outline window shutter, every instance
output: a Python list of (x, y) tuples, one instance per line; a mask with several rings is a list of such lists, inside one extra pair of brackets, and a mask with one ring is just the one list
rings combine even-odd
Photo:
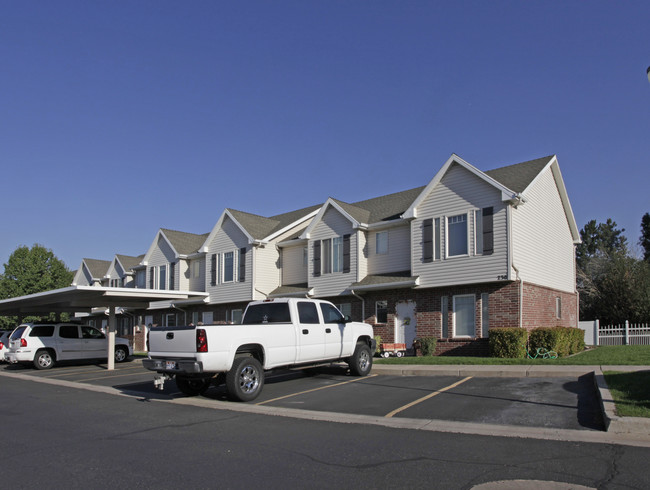
[(423, 221), (423, 262), (433, 262), (433, 219), (427, 219)]
[(216, 264), (217, 258), (216, 254), (212, 254), (211, 259), (211, 278), (210, 285), (215, 287), (216, 283)]
[(493, 226), (493, 207), (486, 207), (488, 208), (483, 208), (482, 213), (483, 237), (483, 255), (489, 255), (493, 254), (494, 241)]
[(313, 250), (314, 254), (313, 263), (313, 276), (318, 278), (321, 274), (321, 241), (319, 240), (314, 241)]
[(239, 253), (239, 274), (238, 276), (239, 282), (245, 282), (246, 276), (245, 278), (246, 268), (246, 247), (241, 247)]
[(154, 289), (154, 278), (155, 274), (154, 267), (150, 267), (149, 270), (149, 289)]
[(347, 234), (343, 236), (343, 273), (350, 273), (350, 265), (351, 259), (350, 255), (351, 249), (351, 239), (350, 241), (351, 235)]
[(176, 263), (173, 262), (169, 264), (169, 290), (174, 290), (175, 288), (175, 269)]

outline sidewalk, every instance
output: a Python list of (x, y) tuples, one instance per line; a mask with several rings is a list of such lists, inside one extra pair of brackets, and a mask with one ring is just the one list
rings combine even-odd
[(606, 429), (609, 432), (620, 434), (650, 434), (650, 418), (630, 417), (620, 417), (616, 415), (614, 401), (605, 381), (603, 371), (619, 371), (623, 372), (646, 371), (650, 370), (650, 366), (577, 366), (517, 365), (395, 365), (374, 363), (372, 370), (373, 374), (403, 376), (453, 376), (464, 377), (468, 376), (479, 377), (577, 377), (593, 374), (595, 387), (597, 389)]

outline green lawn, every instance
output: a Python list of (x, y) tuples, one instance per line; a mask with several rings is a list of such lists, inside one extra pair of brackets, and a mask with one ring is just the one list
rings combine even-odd
[(650, 371), (630, 372), (605, 371), (604, 374), (609, 389), (615, 402), (617, 415), (621, 416), (640, 417), (650, 418)]
[(460, 364), (471, 365), (593, 365), (645, 365), (650, 366), (650, 346), (638, 346), (603, 346), (591, 349), (569, 357), (554, 359), (530, 359), (526, 358), (516, 359), (509, 359), (482, 357), (427, 356), (427, 357), (378, 358), (373, 361), (378, 364), (395, 364), (456, 365)]

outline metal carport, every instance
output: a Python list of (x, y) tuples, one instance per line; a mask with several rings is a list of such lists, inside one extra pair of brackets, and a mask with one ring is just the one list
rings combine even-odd
[(89, 312), (94, 308), (104, 307), (109, 309), (108, 348), (108, 370), (114, 370), (114, 346), (116, 330), (116, 307), (145, 309), (149, 307), (151, 302), (162, 301), (172, 302), (193, 299), (205, 299), (209, 294), (202, 292), (104, 287), (88, 286), (71, 286), (65, 288), (2, 300), (0, 300), (0, 315), (11, 316), (15, 315), (22, 316), (32, 314)]

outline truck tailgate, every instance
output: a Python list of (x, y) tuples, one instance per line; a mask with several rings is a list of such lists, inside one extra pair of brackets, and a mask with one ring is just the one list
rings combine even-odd
[(179, 326), (175, 327), (154, 327), (149, 330), (149, 353), (154, 356), (157, 355), (163, 355), (166, 353), (173, 353), (177, 355), (190, 355), (196, 352), (196, 328), (193, 326)]

